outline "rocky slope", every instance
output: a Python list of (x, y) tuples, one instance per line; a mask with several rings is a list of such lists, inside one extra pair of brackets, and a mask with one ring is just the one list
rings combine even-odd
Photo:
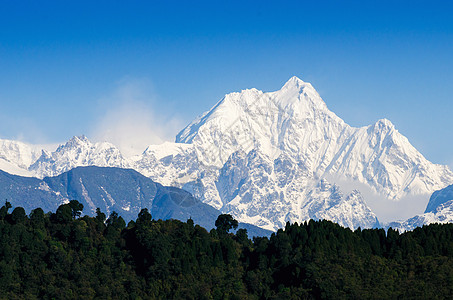
[[(9, 201), (14, 207), (19, 206), (24, 207), (28, 214), (33, 209), (40, 207), (46, 212), (56, 210), (58, 206), (73, 199), (77, 200), (84, 205), (83, 213), (91, 216), (95, 215), (96, 208), (100, 208), (108, 216), (114, 211), (123, 217), (127, 222), (135, 219), (142, 208), (148, 208), (154, 219), (176, 219), (184, 222), (191, 218), (194, 222), (209, 230), (214, 227), (215, 221), (221, 212), (214, 208), (201, 202), (186, 191), (175, 187), (167, 187), (155, 182), (133, 170), (129, 169), (98, 167), (78, 167), (54, 177), (46, 177), (42, 179), (17, 176), (0, 171), (0, 197)], [(271, 232), (259, 228), (250, 224), (239, 223), (239, 228), (246, 228), (251, 236), (268, 236)]]

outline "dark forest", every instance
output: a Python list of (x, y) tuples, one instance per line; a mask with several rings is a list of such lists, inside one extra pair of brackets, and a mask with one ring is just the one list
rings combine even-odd
[(453, 299), (453, 224), (432, 224), (401, 234), (394, 230), (371, 229), (351, 231), (329, 221), (311, 221), (300, 224), (290, 224), (270, 236), (249, 238), (245, 229), (234, 230), (238, 223), (228, 215), (220, 215), (216, 223), (216, 228), (209, 231), (197, 225), (190, 219), (185, 222), (174, 220), (153, 220), (147, 209), (143, 209), (135, 220), (127, 224), (115, 211), (108, 217), (98, 209), (96, 217), (82, 216), (83, 206), (74, 200), (59, 207), (55, 213), (46, 213), (38, 207), (28, 215), (22, 207), (12, 208), (7, 201), (0, 210), (0, 297), (6, 299), (208, 299), (388, 299), (396, 298), (427, 299)]

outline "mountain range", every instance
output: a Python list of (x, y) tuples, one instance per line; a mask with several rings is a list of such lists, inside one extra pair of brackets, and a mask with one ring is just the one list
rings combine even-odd
[[(94, 217), (97, 207), (108, 216), (115, 211), (127, 221), (135, 220), (142, 208), (148, 208), (154, 219), (176, 219), (184, 222), (191, 218), (197, 224), (207, 229), (213, 228), (216, 220), (221, 212), (195, 198), (188, 192), (175, 187), (167, 187), (155, 182), (150, 179), (131, 169), (89, 166), (91, 167), (76, 167), (57, 176), (42, 179), (13, 175), (0, 170), (0, 197), (7, 200), (14, 206), (22, 206), (28, 213), (39, 206), (45, 211), (56, 211), (59, 205), (67, 203), (74, 198), (84, 205), (83, 213)], [(249, 224), (239, 223), (238, 228), (246, 228), (250, 236), (268, 236), (271, 232)]]
[[(382, 226), (391, 221), (407, 219), (422, 213), (431, 194), (453, 183), (453, 174), (448, 167), (432, 163), (413, 147), (389, 120), (383, 119), (364, 127), (351, 127), (330, 110), (311, 84), (293, 77), (279, 91), (267, 92), (251, 89), (225, 95), (213, 108), (198, 117), (178, 134), (174, 143), (167, 142), (160, 145), (151, 145), (140, 155), (125, 158), (118, 148), (108, 142), (92, 143), (85, 136), (75, 137), (51, 152), (16, 141), (0, 140), (0, 169), (16, 174), (43, 178), (47, 176), (58, 176), (78, 166), (89, 166), (130, 168), (164, 185), (181, 188), (189, 192), (197, 199), (224, 213), (231, 213), (236, 219), (270, 230), (275, 230), (284, 226), (287, 221), (298, 222), (310, 219), (328, 219), (350, 228), (366, 228)], [(398, 221), (401, 229), (412, 227), (403, 221)]]

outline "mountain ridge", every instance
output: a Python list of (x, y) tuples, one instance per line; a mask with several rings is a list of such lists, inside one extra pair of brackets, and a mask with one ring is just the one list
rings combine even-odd
[[(30, 174), (40, 177), (59, 174), (77, 166), (95, 165), (131, 168), (165, 185), (183, 188), (204, 202), (226, 213), (231, 213), (237, 218), (265, 228), (275, 230), (282, 227), (288, 220), (292, 222), (321, 217), (337, 221), (343, 226), (358, 227), (372, 227), (380, 222), (376, 218), (385, 213), (386, 204), (398, 203), (409, 197), (424, 197), (453, 183), (453, 174), (448, 167), (431, 163), (411, 145), (389, 120), (381, 119), (370, 125), (356, 128), (349, 125), (329, 109), (312, 85), (293, 76), (279, 91), (265, 92), (253, 89), (227, 94), (208, 111), (202, 114), (184, 128), (176, 137), (176, 143), (165, 143), (161, 145), (151, 145), (140, 155), (130, 158), (124, 157), (114, 145), (107, 143), (91, 143), (86, 137), (74, 138), (51, 153), (44, 153), (29, 169)], [(373, 205), (373, 209), (382, 209), (375, 214), (369, 207), (373, 197), (381, 200), (380, 205)], [(337, 187), (321, 191), (319, 187), (326, 183)], [(351, 189), (344, 182), (360, 184), (359, 188)], [(423, 210), (412, 202), (411, 208), (414, 212)], [(315, 212), (312, 207), (319, 207), (319, 211)]]
[[(54, 177), (46, 177), (42, 179), (19, 176), (0, 171), (0, 196), (10, 202), (13, 207), (21, 206), (28, 212), (39, 207), (46, 212), (51, 211), (55, 212), (58, 206), (75, 199), (84, 205), (83, 214), (94, 216), (98, 207), (109, 216), (114, 210), (127, 221), (134, 220), (142, 208), (148, 208), (154, 219), (177, 219), (184, 222), (191, 218), (197, 224), (209, 229), (214, 227), (215, 221), (221, 212), (195, 198), (188, 192), (175, 187), (167, 187), (155, 182), (134, 170), (109, 167), (87, 166), (89, 167), (78, 167)], [(269, 236), (272, 232), (241, 222), (238, 228), (246, 228), (251, 236)]]
[(410, 231), (417, 227), (434, 223), (441, 223), (439, 224), (449, 223), (453, 222), (453, 185), (449, 185), (443, 189), (434, 192), (431, 196), (424, 212), (424, 213), (416, 215), (404, 221), (399, 221), (391, 222), (384, 227), (388, 228), (390, 227), (397, 229), (401, 232)]

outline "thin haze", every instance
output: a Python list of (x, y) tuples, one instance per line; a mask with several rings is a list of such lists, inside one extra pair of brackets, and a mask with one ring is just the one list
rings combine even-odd
[(175, 117), (166, 116), (158, 107), (158, 101), (150, 88), (153, 85), (147, 80), (129, 79), (125, 79), (118, 83), (117, 89), (110, 95), (99, 100), (99, 118), (89, 136), (96, 141), (109, 141), (115, 145), (128, 157), (142, 153), (150, 144), (160, 144), (166, 141), (174, 139), (174, 137), (181, 125), (180, 121)]
[[(108, 139), (131, 153), (154, 141), (173, 140), (176, 132), (202, 112), (208, 109), (227, 93), (253, 87), (266, 91), (277, 90), (293, 75), (312, 83), (332, 110), (352, 126), (364, 126), (382, 118), (389, 118), (415, 147), (433, 162), (453, 165), (453, 134), (450, 121), (453, 110), (453, 4), (449, 1), (385, 1), (232, 1), (148, 2), (130, 1), (122, 3), (107, 1), (2, 1), (0, 7), (0, 137), (19, 139), (33, 143), (48, 143), (63, 142), (74, 135), (86, 134), (93, 139)], [(146, 82), (153, 88), (139, 84), (139, 97), (119, 95), (125, 87), (124, 78)]]

